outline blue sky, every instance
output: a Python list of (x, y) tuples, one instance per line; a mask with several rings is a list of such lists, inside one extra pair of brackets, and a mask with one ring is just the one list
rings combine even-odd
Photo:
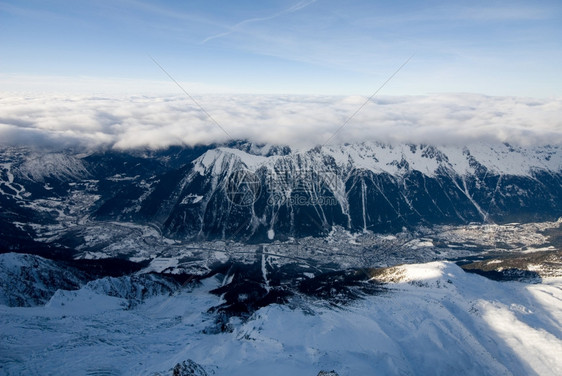
[(445, 92), (542, 97), (562, 96), (562, 1), (354, 1), (310, 0), (221, 1), (215, 0), (171, 1), (123, 0), (75, 1), (32, 0), (0, 1), (0, 82), (5, 90), (25, 91), (65, 89), (70, 83), (82, 91), (132, 90), (142, 94), (156, 90), (174, 92), (178, 90), (150, 59), (150, 54), (190, 91), (197, 92), (328, 94), (371, 94), (413, 53), (413, 58), (381, 92), (390, 95), (414, 95)]

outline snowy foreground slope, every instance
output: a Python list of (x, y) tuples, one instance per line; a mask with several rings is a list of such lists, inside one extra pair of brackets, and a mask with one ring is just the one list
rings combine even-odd
[(370, 295), (344, 306), (295, 295), (287, 305), (272, 304), (255, 312), (246, 322), (232, 316), (227, 324), (229, 331), (216, 331), (216, 315), (206, 311), (221, 302), (221, 298), (208, 292), (222, 284), (219, 279), (212, 277), (180, 290), (172, 296), (157, 294), (132, 307), (121, 297), (108, 295), (103, 281), (72, 291), (59, 290), (44, 307), (0, 307), (0, 373), (8, 375), (32, 374), (75, 375), (171, 375), (173, 366), (189, 359), (200, 365), (207, 375), (316, 375), (322, 370), (334, 370), (340, 375), (404, 374), (470, 375), (561, 375), (562, 368), (562, 278), (546, 278), (536, 284), (492, 281), (481, 276), (466, 273), (453, 262), (433, 262), (426, 264), (398, 266), (379, 271), (373, 278), (386, 284), (388, 291), (375, 295)]

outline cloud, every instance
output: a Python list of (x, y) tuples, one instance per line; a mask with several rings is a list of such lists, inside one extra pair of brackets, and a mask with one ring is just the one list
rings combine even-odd
[[(0, 143), (7, 145), (127, 149), (138, 148), (158, 149), (173, 145), (190, 145), (229, 142), (229, 135), (236, 139), (244, 139), (260, 143), (286, 144), (295, 147), (308, 147), (324, 144), (365, 101), (365, 97), (221, 95), (196, 97), (198, 101), (226, 131), (217, 126), (193, 103), (184, 97), (138, 97), (24, 96), (0, 95)], [(424, 96), (390, 96), (376, 97), (331, 139), (330, 143), (373, 141), (396, 143), (456, 144), (460, 145), (483, 141), (522, 144), (562, 144), (562, 98), (538, 99), (461, 94)]]

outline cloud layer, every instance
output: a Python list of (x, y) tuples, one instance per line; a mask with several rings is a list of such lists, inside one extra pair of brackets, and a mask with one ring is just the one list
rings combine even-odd
[(377, 141), (393, 143), (464, 144), (481, 141), (523, 144), (562, 144), (562, 99), (533, 99), (513, 97), (494, 97), (468, 94), (440, 95), (425, 96), (379, 97), (370, 102), (338, 132), (336, 132), (365, 101), (365, 97), (245, 96), (203, 96), (196, 99), (226, 131), (219, 127), (186, 97), (133, 97), (121, 98), (54, 96), (24, 96), (0, 95), (0, 143), (4, 145), (95, 148), (104, 147), (119, 149), (146, 148), (156, 149), (174, 145), (191, 145), (227, 142), (230, 138), (303, 147), (321, 145), (330, 139), (330, 143)]

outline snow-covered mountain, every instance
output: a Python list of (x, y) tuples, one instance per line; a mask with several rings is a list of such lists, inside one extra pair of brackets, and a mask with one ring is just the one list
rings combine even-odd
[(562, 215), (562, 151), (559, 146), (523, 147), (504, 144), (480, 144), (463, 147), (416, 145), (390, 145), (370, 143), (318, 147), (309, 150), (293, 151), (286, 147), (237, 142), (229, 145), (192, 148), (174, 148), (160, 151), (98, 152), (87, 154), (71, 153), (40, 153), (17, 149), (2, 150), (0, 166), (0, 200), (4, 209), (0, 218), (5, 235), (12, 238), (11, 245), (23, 241), (25, 233), (34, 235), (41, 226), (88, 220), (124, 221), (153, 225), (166, 236), (180, 240), (223, 239), (257, 240), (262, 241), (326, 234), (336, 225), (354, 232), (392, 232), (421, 225), (520, 222), (555, 219)]
[(0, 154), (0, 374), (21, 374), (272, 375), (443, 374), (561, 374), (561, 305), (562, 185), (562, 150), (559, 146), (517, 147), (505, 144), (458, 147), (364, 143), (295, 151), (285, 147), (238, 142), (227, 145), (147, 151), (45, 152), (10, 148)]
[(85, 275), (71, 268), (67, 268), (56, 263), (38, 256), (25, 254), (8, 253), (4, 254), (0, 254), (0, 304), (8, 306), (18, 306), (25, 307), (41, 305), (45, 304), (58, 289), (73, 290), (77, 289), (85, 282)]
[[(166, 234), (183, 237), (217, 236), (265, 239), (273, 237), (319, 235), (329, 232), (334, 224), (355, 231), (387, 232), (424, 224), (451, 224), (555, 218), (561, 214), (562, 180), (562, 154), (558, 147), (516, 148), (509, 145), (477, 145), (467, 148), (401, 145), (364, 144), (333, 147), (327, 146), (306, 151), (266, 157), (231, 148), (216, 148), (208, 151), (193, 162), (193, 169), (179, 180), (166, 201), (158, 210), (158, 216), (165, 219), (163, 229)], [(235, 202), (243, 196), (247, 202)]]
[(237, 316), (216, 316), (212, 308), (224, 303), (223, 297), (212, 292), (225, 283), (222, 275), (206, 278), (195, 288), (181, 289), (173, 295), (166, 294), (149, 297), (136, 306), (131, 306), (125, 296), (108, 294), (108, 290), (86, 286), (74, 291), (59, 290), (44, 307), (25, 308), (0, 306), (0, 373), (8, 375), (26, 374), (151, 375), (338, 375), (342, 376), (384, 374), (418, 375), (422, 374), (499, 375), (559, 375), (562, 371), (561, 361), (562, 301), (560, 277), (547, 279), (537, 284), (492, 281), (478, 275), (468, 274), (451, 262), (435, 262), (427, 264), (406, 265), (375, 271), (372, 278), (385, 286), (385, 291), (346, 304), (296, 294), (287, 304), (273, 304), (260, 308), (244, 321)]

